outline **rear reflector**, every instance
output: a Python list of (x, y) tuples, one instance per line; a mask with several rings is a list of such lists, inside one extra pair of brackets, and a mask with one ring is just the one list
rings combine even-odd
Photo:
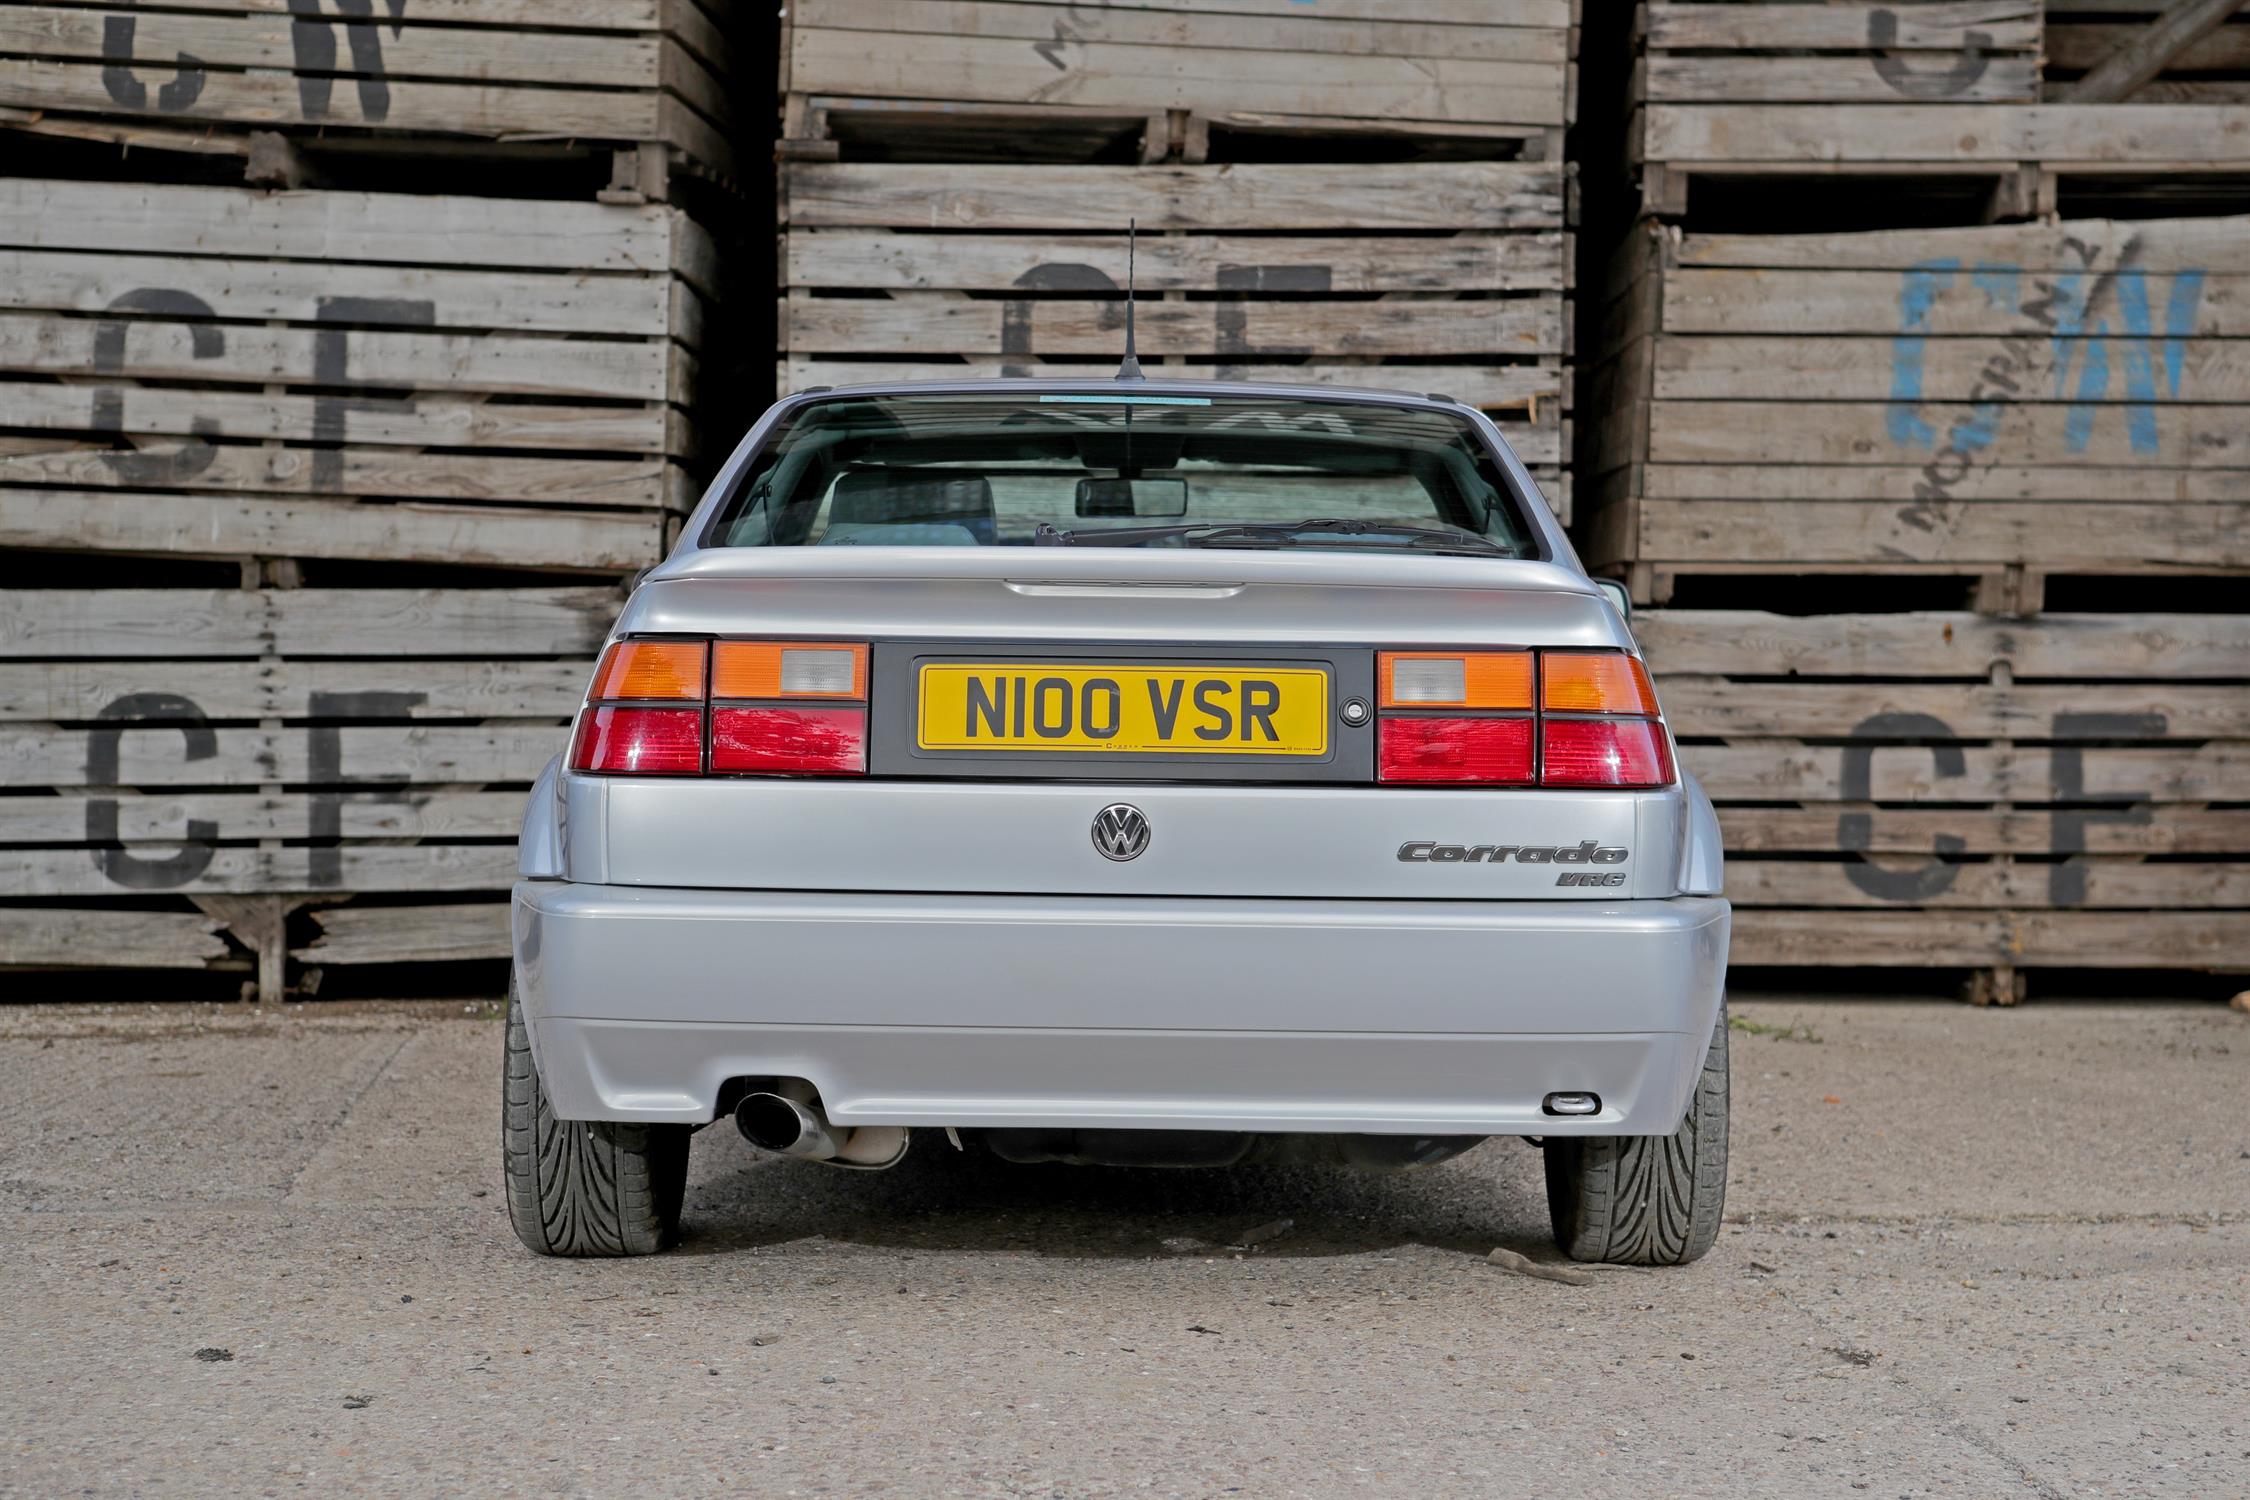
[(569, 762), (572, 769), (613, 774), (674, 775), (701, 774), (703, 714), (699, 708), (592, 707), (582, 714)]
[(684, 699), (700, 701), (703, 697), (707, 643), (700, 641), (627, 640), (611, 645), (598, 670), (589, 697), (596, 700), (621, 699)]
[(1654, 721), (1634, 719), (1546, 719), (1542, 723), (1542, 786), (1649, 788), (1669, 785), (1674, 777), (1663, 729)]
[(1381, 700), (1384, 707), (1449, 707), (1501, 710), (1533, 707), (1533, 656), (1527, 651), (1492, 653), (1382, 653), (1380, 657)]
[(712, 696), (717, 699), (764, 699), (804, 697), (854, 699), (865, 697), (867, 646), (721, 641), (714, 646)]
[(1380, 725), (1378, 779), (1383, 782), (1529, 784), (1533, 781), (1533, 721), (1530, 717), (1510, 718), (1392, 717), (1385, 718)]
[(1617, 713), (1655, 715), (1659, 708), (1645, 668), (1638, 658), (1618, 652), (1584, 653), (1546, 653), (1542, 656), (1543, 708), (1551, 712)]
[(866, 720), (864, 710), (856, 707), (720, 707), (712, 709), (711, 771), (780, 774), (864, 775), (866, 768)]

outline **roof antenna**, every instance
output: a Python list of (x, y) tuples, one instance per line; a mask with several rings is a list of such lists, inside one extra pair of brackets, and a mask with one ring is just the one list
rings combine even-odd
[(1128, 270), (1127, 301), (1125, 318), (1126, 348), (1123, 360), (1115, 378), (1120, 381), (1141, 381), (1145, 379), (1136, 354), (1134, 289), (1135, 283), (1135, 253), (1137, 234), (1137, 220), (1129, 219), (1128, 232)]

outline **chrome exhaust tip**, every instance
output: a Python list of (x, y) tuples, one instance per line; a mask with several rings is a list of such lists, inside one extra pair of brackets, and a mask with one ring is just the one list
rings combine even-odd
[(1599, 1113), (1602, 1107), (1599, 1095), (1586, 1092), (1551, 1092), (1545, 1096), (1542, 1106), (1543, 1113), (1550, 1116), (1591, 1116)]
[(810, 1102), (774, 1092), (746, 1094), (733, 1113), (738, 1130), (749, 1143), (762, 1149), (846, 1168), (877, 1171), (895, 1165), (906, 1155), (910, 1132), (903, 1126), (865, 1126), (838, 1131), (828, 1120), (813, 1095)]

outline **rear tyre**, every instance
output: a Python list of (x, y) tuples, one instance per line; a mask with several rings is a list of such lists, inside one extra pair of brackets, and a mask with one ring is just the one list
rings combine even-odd
[(1719, 1232), (1725, 1192), (1728, 1147), (1729, 1067), (1727, 1013), (1722, 1005), (1699, 1079), (1680, 1129), (1669, 1137), (1548, 1137), (1543, 1147), (1553, 1238), (1566, 1255), (1576, 1261), (1639, 1265), (1672, 1265), (1690, 1263), (1709, 1251)]
[(533, 1060), (521, 1008), (511, 985), (503, 1084), (503, 1164), (508, 1213), (517, 1236), (531, 1251), (552, 1256), (599, 1257), (649, 1254), (669, 1247), (676, 1240), (683, 1198), (691, 1130), (689, 1126), (567, 1121), (555, 1116)]

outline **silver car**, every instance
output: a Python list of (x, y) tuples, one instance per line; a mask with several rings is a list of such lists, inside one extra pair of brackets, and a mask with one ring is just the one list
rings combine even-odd
[(1719, 1230), (1727, 1152), (1726, 905), (1714, 811), (1679, 761), (1620, 604), (1585, 575), (1529, 476), (1488, 418), (1445, 397), (1243, 384), (1091, 379), (892, 385), (807, 391), (776, 404), (730, 457), (670, 557), (636, 588), (609, 637), (568, 748), (534, 788), (522, 831), (504, 1101), (504, 1164), (513, 1226), (534, 1251), (572, 1256), (655, 1252), (677, 1236), (690, 1136), (727, 1117), (757, 1146), (858, 1170), (897, 1163), (914, 1129), (1010, 1160), (1189, 1166), (1292, 1159), (1382, 1170), (1429, 1166), (1496, 1134), (1542, 1141), (1556, 1242), (1579, 1260), (1679, 1264), (1703, 1254)]

